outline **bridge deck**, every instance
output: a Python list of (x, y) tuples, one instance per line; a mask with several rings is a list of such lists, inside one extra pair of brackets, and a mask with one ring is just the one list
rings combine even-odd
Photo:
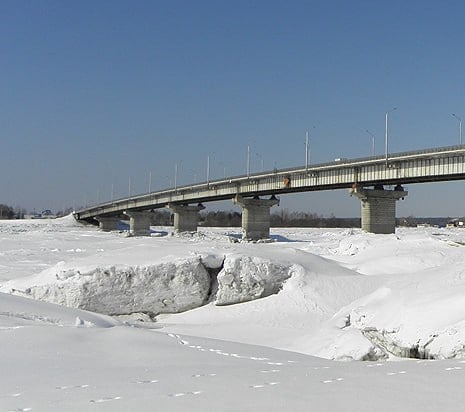
[(245, 197), (273, 195), (297, 192), (350, 188), (355, 184), (364, 186), (419, 183), (465, 179), (465, 146), (453, 146), (419, 151), (390, 154), (388, 160), (383, 156), (338, 161), (304, 167), (291, 168), (240, 176), (183, 186), (103, 203), (77, 211), (74, 216), (79, 219), (88, 219), (97, 216), (107, 216), (120, 214), (127, 210), (148, 210), (164, 207), (170, 204), (187, 204), (231, 199), (238, 195)]

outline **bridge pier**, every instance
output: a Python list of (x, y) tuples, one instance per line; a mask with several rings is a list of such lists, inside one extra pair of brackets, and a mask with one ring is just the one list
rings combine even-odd
[(242, 225), (243, 239), (248, 240), (253, 240), (268, 239), (270, 236), (270, 208), (275, 205), (279, 204), (279, 200), (273, 196), (269, 199), (260, 199), (258, 196), (253, 198), (243, 198), (238, 195), (233, 200), (234, 204), (239, 204), (242, 208)]
[(128, 211), (124, 211), (125, 215), (129, 216), (130, 220), (130, 228), (129, 232), (130, 236), (150, 236), (151, 212)]
[(118, 225), (120, 221), (120, 217), (109, 216), (111, 217), (100, 216), (96, 216), (94, 219), (98, 221), (99, 225), (99, 228), (104, 231), (114, 231), (118, 230)]
[(377, 234), (388, 234), (395, 233), (396, 221), (396, 202), (409, 194), (398, 184), (394, 190), (384, 190), (381, 185), (371, 189), (367, 189), (359, 187), (354, 187), (351, 191), (351, 195), (355, 196), (361, 200), (361, 224), (362, 230)]
[(174, 227), (175, 233), (186, 232), (196, 232), (197, 230), (199, 218), (199, 212), (205, 208), (201, 203), (196, 206), (192, 205), (179, 205), (169, 204), (167, 207), (173, 211), (174, 215)]

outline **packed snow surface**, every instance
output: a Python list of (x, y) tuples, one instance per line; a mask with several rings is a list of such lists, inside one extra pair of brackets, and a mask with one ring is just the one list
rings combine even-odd
[(239, 229), (200, 229), (198, 234), (172, 237), (170, 228), (153, 228), (153, 237), (132, 238), (123, 233), (107, 233), (76, 223), (72, 217), (45, 221), (0, 221), (0, 322), (0, 339), (3, 357), (0, 378), (0, 411), (154, 410), (178, 411), (223, 410), (374, 411), (463, 410), (465, 369), (465, 230), (431, 228), (399, 229), (395, 235), (371, 235), (356, 229), (272, 229), (274, 243), (238, 243)]

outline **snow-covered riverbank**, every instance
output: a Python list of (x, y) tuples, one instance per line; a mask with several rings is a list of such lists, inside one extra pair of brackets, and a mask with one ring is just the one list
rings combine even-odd
[[(102, 233), (97, 228), (81, 226), (70, 217), (48, 221), (0, 221), (0, 281), (1, 289), (0, 302), (0, 334), (9, 359), (6, 366), (11, 373), (0, 379), (5, 390), (0, 395), (1, 410), (86, 410), (91, 406), (110, 410), (147, 409), (146, 399), (157, 400), (167, 410), (199, 410), (217, 403), (211, 396), (226, 400), (235, 393), (243, 410), (262, 408), (281, 410), (278, 398), (295, 399), (294, 410), (306, 410), (304, 405), (311, 400), (314, 410), (328, 410), (329, 404), (338, 410), (389, 410), (395, 402), (406, 407), (400, 410), (417, 410), (419, 399), (412, 400), (406, 391), (388, 404), (389, 392), (407, 380), (423, 397), (420, 403), (431, 408), (434, 392), (423, 378), (439, 385), (446, 380), (454, 394), (439, 399), (456, 411), (465, 398), (458, 390), (465, 367), (465, 297), (465, 232), (458, 229), (399, 229), (396, 235), (370, 235), (357, 230), (287, 229), (271, 230), (276, 242), (255, 244), (235, 242), (240, 229), (201, 229), (197, 235), (170, 236), (170, 228), (155, 228), (151, 238), (127, 238), (124, 233)], [(445, 361), (417, 360), (389, 362), (397, 357), (452, 359)], [(335, 362), (308, 355), (341, 360), (368, 359), (376, 362)], [(362, 392), (358, 385), (372, 388), (364, 401), (354, 394)], [(75, 307), (70, 309), (24, 298), (25, 296)], [(77, 308), (124, 316), (110, 318), (100, 314), (81, 312)], [(237, 405), (223, 403), (219, 410), (237, 410)], [(363, 407), (377, 398), (380, 407)], [(314, 392), (308, 390), (306, 379), (312, 380)]]

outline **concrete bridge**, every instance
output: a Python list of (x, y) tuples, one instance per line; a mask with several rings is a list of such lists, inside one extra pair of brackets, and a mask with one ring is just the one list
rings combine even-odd
[(361, 200), (362, 229), (374, 233), (395, 233), (396, 202), (406, 197), (407, 193), (402, 186), (406, 184), (456, 180), (465, 179), (465, 146), (457, 146), (438, 148), (357, 159), (339, 159), (333, 162), (245, 175), (193, 184), (116, 200), (85, 208), (74, 212), (76, 219), (91, 221), (96, 219), (103, 230), (115, 230), (118, 221), (125, 215), (130, 219), (130, 234), (135, 235), (148, 235), (150, 231), (150, 211), (160, 208), (167, 207), (173, 210), (175, 231), (197, 231), (198, 212), (205, 207), (201, 203), (230, 199), (242, 207), (242, 218), (243, 238), (255, 240), (269, 237), (270, 221), (270, 208), (279, 203), (278, 195), (290, 193), (339, 189), (350, 189), (350, 194)]

